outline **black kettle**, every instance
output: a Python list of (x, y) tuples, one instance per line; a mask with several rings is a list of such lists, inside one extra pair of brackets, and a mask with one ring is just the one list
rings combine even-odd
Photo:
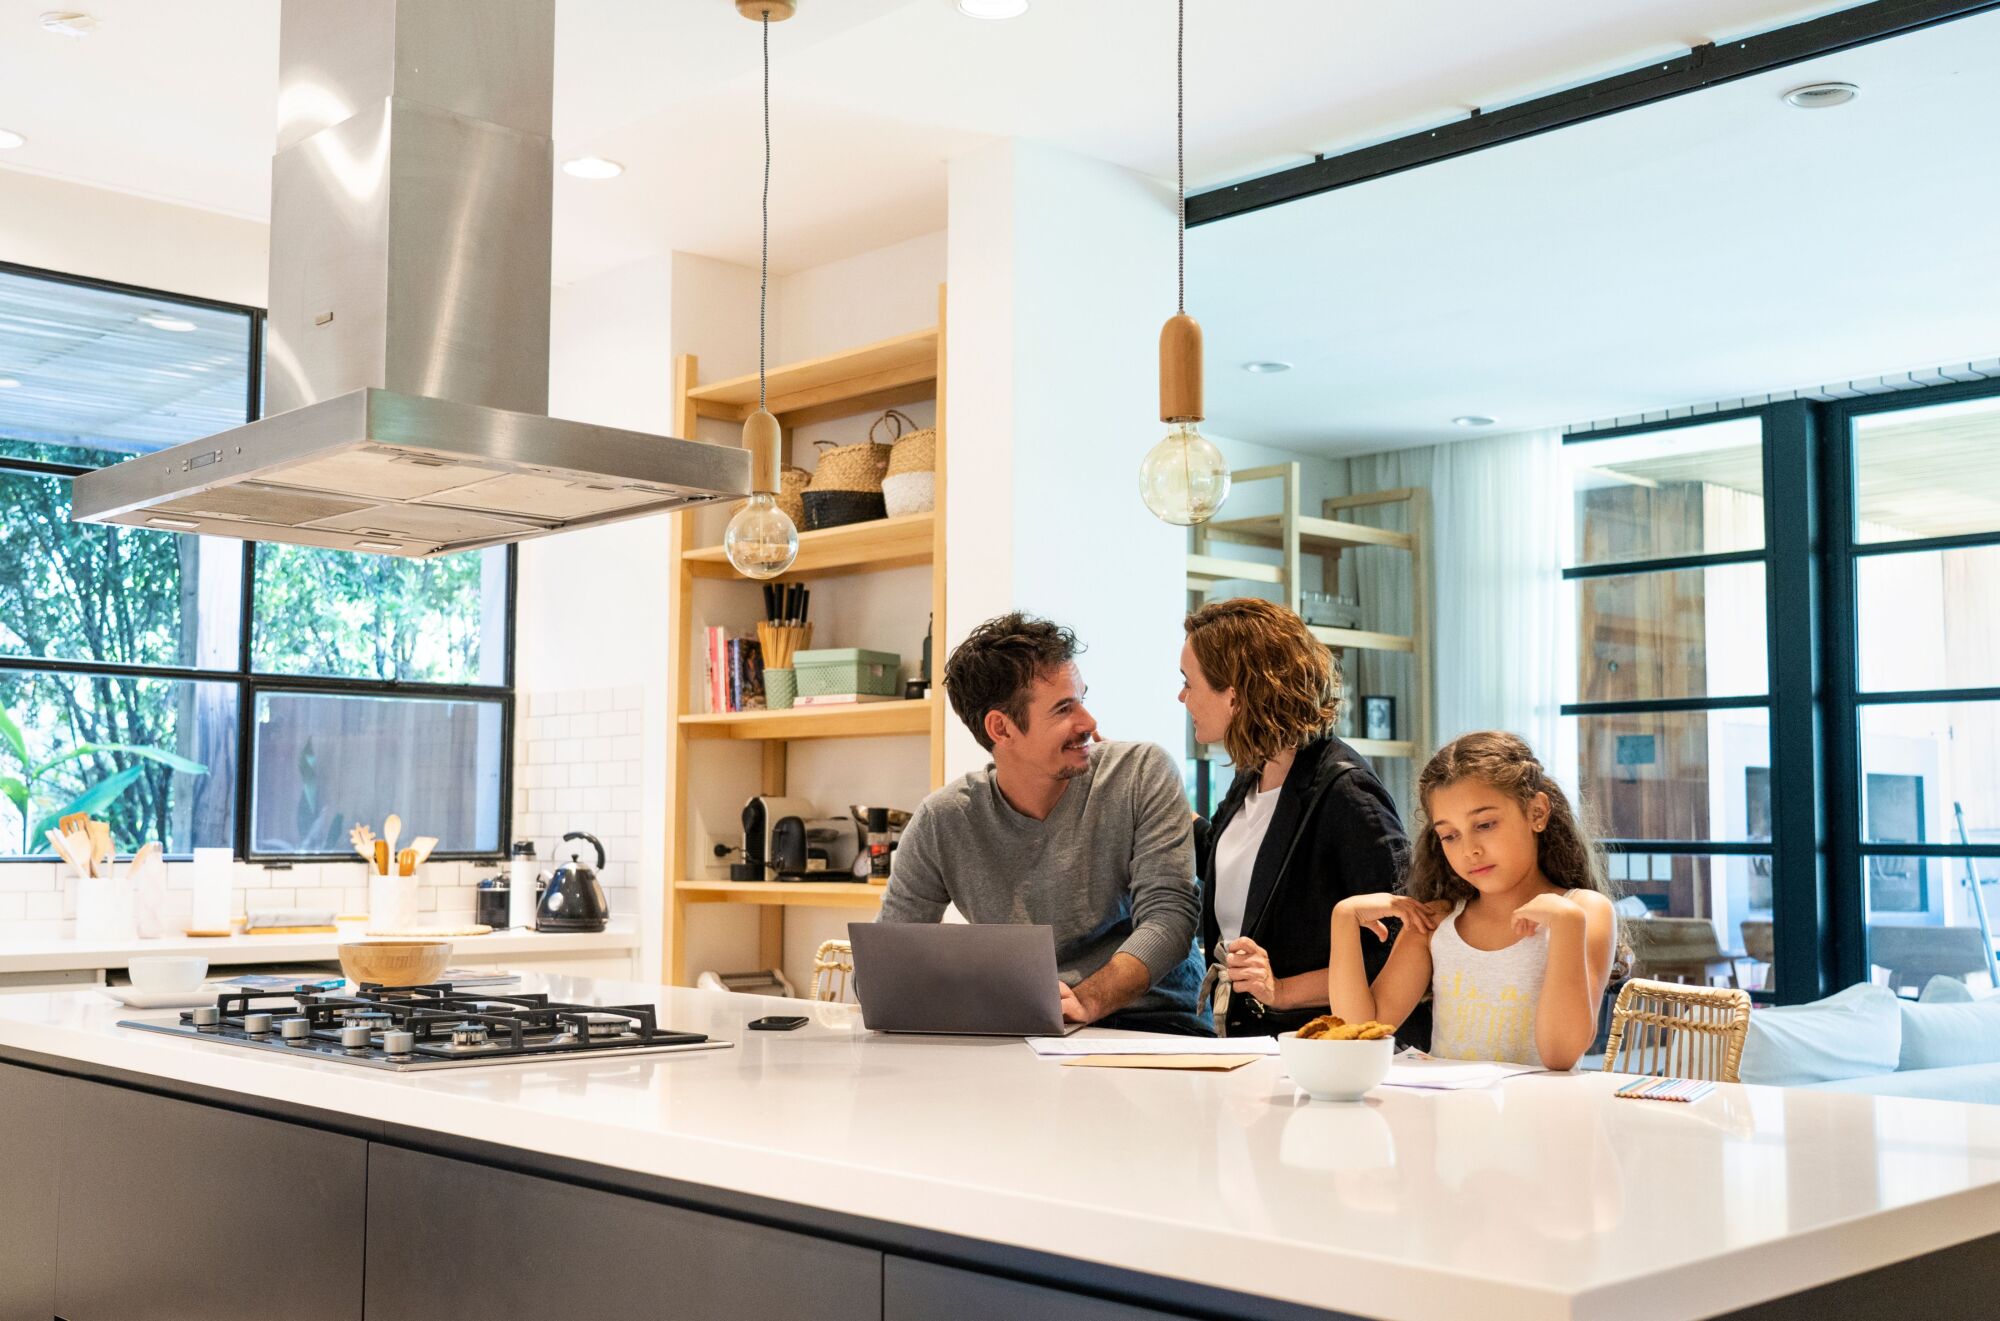
[[(536, 931), (603, 932), (610, 917), (608, 903), (596, 870), (581, 863), (577, 851), (571, 851), (569, 861), (558, 867), (549, 880), (539, 902), (535, 926)], [(596, 851), (597, 869), (605, 868), (607, 861), (605, 851), (600, 841), (588, 833), (574, 830), (563, 837), (564, 844), (578, 840), (587, 841)]]

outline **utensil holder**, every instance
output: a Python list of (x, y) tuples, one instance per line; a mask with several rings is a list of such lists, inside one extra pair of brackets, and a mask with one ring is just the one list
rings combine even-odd
[(797, 691), (795, 671), (789, 667), (764, 670), (765, 693), (767, 709), (778, 710), (793, 708)]
[(419, 875), (401, 876), (371, 874), (369, 885), (369, 914), (368, 929), (372, 931), (407, 930), (415, 927), (419, 919)]
[(136, 920), (133, 888), (129, 878), (77, 876), (76, 881), (76, 940), (88, 943), (112, 943), (138, 940), (139, 936)]

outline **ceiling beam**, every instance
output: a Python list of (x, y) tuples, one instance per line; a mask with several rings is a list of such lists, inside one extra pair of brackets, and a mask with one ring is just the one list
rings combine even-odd
[(1469, 118), (1187, 197), (1186, 224), (1193, 227), (1358, 184), (1782, 67), (1996, 9), (2000, 0), (1877, 0), (1847, 10), (1723, 44), (1698, 46), (1686, 55), (1501, 108), (1473, 111)]

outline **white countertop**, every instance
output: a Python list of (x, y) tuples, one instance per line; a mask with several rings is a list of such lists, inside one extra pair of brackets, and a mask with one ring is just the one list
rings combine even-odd
[[(73, 939), (21, 940), (0, 939), (0, 974), (126, 967), (133, 957), (195, 955), (206, 957), (212, 966), (274, 962), (329, 961), (337, 958), (337, 946), (345, 940), (361, 938), (327, 934), (289, 935), (246, 935), (239, 933), (226, 937), (174, 937), (116, 942), (84, 942)], [(454, 961), (484, 961), (488, 959), (562, 953), (612, 953), (639, 948), (640, 940), (635, 924), (615, 922), (603, 933), (540, 932), (524, 929), (497, 930), (482, 936), (450, 936)]]
[(745, 1033), (747, 1019), (801, 1002), (549, 976), (528, 981), (562, 999), (661, 1003), (663, 1023), (735, 1040), (729, 1051), (394, 1074), (119, 1029), (128, 1012), (96, 990), (0, 999), (0, 1044), (168, 1079), (485, 1141), (1316, 1306), (1400, 1321), (1693, 1318), (1747, 1305), (2000, 1230), (2000, 1108), (1732, 1085), (1690, 1105), (1613, 1099), (1607, 1075), (1526, 1075), (1491, 1089), (1433, 1094), (1381, 1091), (1357, 1106), (1311, 1103), (1289, 1085), (1275, 1057), (1224, 1075), (1060, 1067), (1012, 1040), (871, 1037), (847, 1006), (808, 1005), (816, 1021), (793, 1033)]

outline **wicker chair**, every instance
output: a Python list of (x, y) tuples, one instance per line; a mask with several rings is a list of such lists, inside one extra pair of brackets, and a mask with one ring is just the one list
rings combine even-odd
[(852, 943), (845, 940), (825, 940), (818, 948), (814, 956), (813, 971), (812, 997), (815, 1001), (836, 1002), (844, 1000), (849, 978), (853, 971)]
[(1622, 988), (1614, 1010), (1605, 1057), (1605, 1072), (1736, 1082), (1749, 1019), (1750, 1001), (1747, 993), (1737, 989), (1698, 987), (1635, 979)]

